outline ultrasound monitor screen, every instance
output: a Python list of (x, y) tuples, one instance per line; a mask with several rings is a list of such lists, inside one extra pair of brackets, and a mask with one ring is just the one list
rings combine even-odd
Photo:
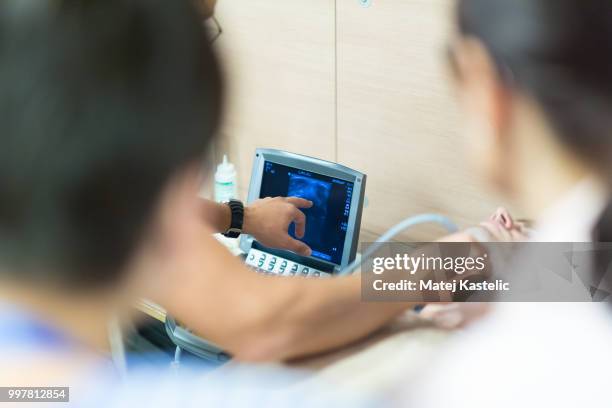
[[(303, 240), (312, 250), (312, 256), (335, 264), (341, 264), (350, 211), (354, 183), (266, 161), (264, 165), (264, 170), (260, 193), (260, 198), (273, 197), (300, 197), (313, 202), (313, 207), (308, 209), (302, 209), (306, 216), (306, 231)], [(292, 225), (289, 232), (291, 236), (295, 238), (294, 226)]]

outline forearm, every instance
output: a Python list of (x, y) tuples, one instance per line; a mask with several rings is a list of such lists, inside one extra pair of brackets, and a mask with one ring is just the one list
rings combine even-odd
[(215, 233), (222, 233), (227, 231), (231, 222), (231, 210), (227, 204), (219, 203), (204, 198), (201, 203), (201, 212), (204, 220)]
[(397, 303), (367, 303), (361, 301), (360, 281), (358, 277), (319, 281), (296, 278), (273, 278), (256, 275), (258, 282), (252, 281), (243, 287), (248, 288), (248, 292), (242, 292), (242, 305), (238, 304), (226, 310), (225, 316), (236, 324), (232, 327), (227, 326), (223, 332), (210, 333), (216, 342), (231, 352), (237, 359), (247, 361), (281, 361), (313, 354), (337, 348), (362, 338), (381, 327), (407, 309), (409, 305)]
[(277, 278), (260, 275), (248, 270), (225, 250), (211, 237), (204, 236), (203, 250), (198, 252), (190, 251), (191, 260), (172, 272), (172, 280), (166, 284), (165, 299), (160, 301), (177, 318), (199, 334), (223, 347), (239, 359), (252, 361), (273, 360), (283, 360), (331, 349), (359, 339), (380, 327), (406, 309), (407, 305), (397, 304), (365, 303), (361, 301), (360, 277), (321, 280), (294, 278)]
[(286, 334), (280, 339), (282, 348), (268, 349), (261, 347), (252, 355), (241, 356), (249, 360), (285, 360), (317, 353), (341, 347), (364, 337), (383, 326), (413, 305), (402, 303), (383, 303), (365, 302), (361, 300), (361, 284), (359, 276), (329, 280), (285, 280), (289, 283), (300, 286), (290, 301), (282, 319), (277, 319), (269, 322), (270, 330)]

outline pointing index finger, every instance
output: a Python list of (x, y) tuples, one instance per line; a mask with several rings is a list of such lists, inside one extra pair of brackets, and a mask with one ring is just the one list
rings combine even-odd
[(285, 199), (287, 200), (286, 201), (295, 206), (298, 208), (310, 208), (314, 205), (312, 201), (297, 197), (289, 197)]
[(306, 226), (306, 218), (305, 214), (301, 211), (299, 209), (295, 208), (292, 216), (295, 227), (295, 233), (297, 238), (303, 238), (305, 234)]

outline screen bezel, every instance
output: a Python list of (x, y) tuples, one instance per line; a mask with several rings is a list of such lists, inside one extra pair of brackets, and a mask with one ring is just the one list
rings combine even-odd
[[(247, 203), (252, 203), (260, 198), (265, 162), (270, 162), (334, 178), (353, 183), (353, 192), (341, 262), (339, 265), (331, 262), (325, 261), (315, 257), (301, 257), (303, 262), (312, 259), (329, 264), (336, 272), (347, 266), (355, 258), (357, 250), (362, 208), (363, 208), (364, 192), (366, 176), (362, 173), (341, 165), (312, 157), (271, 149), (256, 149)], [(253, 238), (249, 236), (243, 236), (241, 240), (241, 249), (245, 252), (249, 251), (253, 243)]]

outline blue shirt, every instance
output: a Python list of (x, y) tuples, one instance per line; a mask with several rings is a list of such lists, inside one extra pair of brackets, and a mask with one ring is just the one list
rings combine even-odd
[[(300, 372), (274, 367), (243, 367), (206, 373), (197, 366), (182, 366), (178, 373), (167, 365), (145, 365), (131, 369), (127, 379), (122, 380), (106, 359), (99, 358), (100, 364), (78, 375), (73, 384), (55, 384), (59, 386), (70, 386), (71, 406), (104, 407), (192, 407), (243, 406), (290, 407), (294, 408), (305, 407), (336, 406), (365, 407), (380, 406), (381, 400), (374, 402), (371, 397), (365, 398), (361, 396), (337, 392), (332, 387), (325, 384), (315, 384), (310, 379), (307, 385)], [(18, 364), (19, 358), (44, 354), (55, 356), (60, 355), (68, 356), (82, 348), (77, 342), (36, 316), (17, 307), (0, 303), (0, 361), (4, 362), (0, 369), (10, 369), (11, 363)], [(6, 386), (20, 386), (20, 384), (2, 384)], [(91, 352), (94, 362), (95, 353)]]

